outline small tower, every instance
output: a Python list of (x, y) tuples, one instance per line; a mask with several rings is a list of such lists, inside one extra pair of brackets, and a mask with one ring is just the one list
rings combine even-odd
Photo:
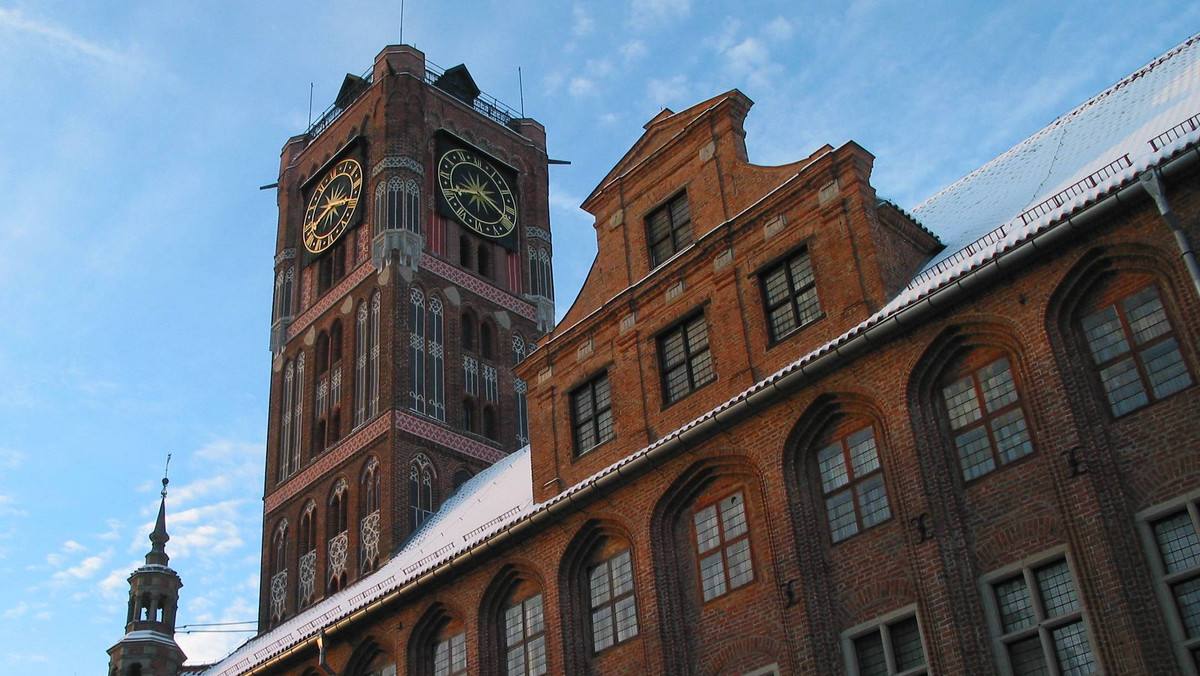
[(175, 676), (186, 656), (174, 640), (176, 616), (179, 594), (182, 582), (178, 574), (167, 565), (169, 560), (164, 547), (169, 538), (166, 527), (165, 502), (168, 480), (164, 475), (159, 510), (155, 527), (149, 537), (152, 545), (145, 558), (145, 563), (129, 576), (130, 592), (125, 636), (110, 649), (109, 676)]

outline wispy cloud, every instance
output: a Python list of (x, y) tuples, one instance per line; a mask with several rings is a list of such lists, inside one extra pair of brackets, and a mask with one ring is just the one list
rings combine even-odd
[(78, 35), (68, 29), (36, 18), (28, 17), (20, 10), (0, 8), (0, 30), (5, 30), (42, 40), (49, 46), (57, 50), (65, 50), (76, 55), (90, 57), (111, 65), (126, 68), (139, 67), (139, 63), (129, 55)]
[(5, 448), (0, 448), (0, 469), (17, 469), (25, 458), (24, 454), (16, 450)]
[(79, 564), (58, 572), (53, 575), (53, 580), (58, 583), (64, 583), (74, 580), (84, 580), (91, 579), (103, 567), (105, 562), (112, 554), (112, 550), (110, 549), (102, 553), (85, 558)]
[(630, 24), (635, 30), (646, 30), (687, 17), (691, 9), (691, 0), (632, 0)]
[(578, 37), (584, 36), (589, 34), (594, 30), (595, 22), (586, 6), (576, 3), (573, 7), (572, 15), (573, 17), (573, 22), (571, 30), (572, 34)]

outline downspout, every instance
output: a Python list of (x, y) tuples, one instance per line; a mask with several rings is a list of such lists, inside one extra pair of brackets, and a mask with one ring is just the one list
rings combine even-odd
[(1176, 215), (1171, 208), (1166, 196), (1159, 168), (1155, 167), (1144, 172), (1139, 177), (1142, 185), (1154, 201), (1167, 226), (1173, 233), (1182, 258), (1198, 296), (1200, 296), (1200, 268), (1189, 240)]

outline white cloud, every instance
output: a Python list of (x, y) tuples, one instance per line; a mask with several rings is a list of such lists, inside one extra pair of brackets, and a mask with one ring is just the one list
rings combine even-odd
[(630, 23), (635, 30), (644, 30), (678, 19), (684, 18), (690, 13), (691, 5), (690, 0), (632, 0)]
[[(216, 661), (227, 655), (253, 633), (210, 633), (204, 632), (192, 633), (185, 629), (176, 633), (175, 637), (178, 644), (188, 656), (190, 663), (200, 663)], [(186, 623), (239, 622), (253, 621), (257, 616), (257, 606), (245, 596), (237, 596), (218, 612), (207, 612), (215, 604), (211, 598), (205, 597), (185, 602), (184, 614)], [(245, 627), (254, 625), (240, 625)]]
[(595, 22), (584, 5), (576, 3), (573, 8), (573, 23), (571, 31), (574, 36), (584, 36), (589, 34), (593, 31)]
[(62, 551), (69, 553), (72, 553), (86, 550), (88, 548), (72, 539), (67, 541), (62, 544)]
[(15, 606), (6, 610), (2, 616), (6, 619), (16, 619), (21, 617), (27, 613), (29, 609), (29, 604), (23, 601)]
[(27, 18), (20, 10), (0, 8), (0, 29), (7, 29), (46, 41), (53, 48), (66, 50), (75, 54), (94, 58), (113, 66), (128, 68), (139, 66), (135, 59), (98, 43), (76, 35), (68, 29), (33, 18)]
[(18, 451), (6, 448), (0, 448), (0, 469), (14, 469), (18, 468), (26, 456)]
[(9, 495), (0, 494), (0, 516), (4, 516), (8, 515), (15, 516), (27, 516), (27, 512), (12, 506), (17, 504), (15, 498)]
[(119, 566), (112, 569), (109, 574), (98, 583), (98, 587), (101, 593), (105, 598), (114, 599), (120, 599), (125, 597), (127, 588), (128, 578), (131, 573), (141, 565), (141, 562), (134, 560), (123, 566)]
[(763, 34), (768, 38), (774, 41), (784, 41), (790, 38), (793, 33), (793, 26), (784, 16), (779, 16), (764, 27)]
[(116, 539), (120, 536), (120, 532), (123, 525), (120, 521), (114, 518), (110, 518), (105, 521), (109, 529), (109, 530), (96, 536), (102, 540), (111, 540)]
[(648, 51), (644, 43), (639, 40), (632, 40), (621, 45), (618, 50), (627, 66), (646, 55)]
[(86, 558), (77, 565), (62, 571), (57, 572), (53, 576), (54, 580), (60, 583), (70, 581), (72, 578), (82, 580), (92, 578), (103, 566), (106, 559), (111, 556), (112, 550), (110, 549), (103, 553)]
[(571, 79), (568, 88), (569, 93), (574, 97), (579, 98), (591, 95), (596, 93), (596, 87), (592, 80), (581, 76), (576, 76)]

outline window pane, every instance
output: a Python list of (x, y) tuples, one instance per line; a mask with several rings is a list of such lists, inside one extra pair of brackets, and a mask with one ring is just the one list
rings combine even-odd
[(523, 645), (508, 650), (507, 663), (507, 674), (510, 676), (525, 676), (526, 672), (525, 667), (525, 650)]
[(543, 635), (531, 641), (528, 645), (528, 672), (529, 676), (538, 676), (546, 673), (546, 661), (545, 638)]
[(821, 312), (815, 287), (812, 287), (796, 296), (796, 304), (800, 318), (800, 322), (805, 324), (817, 319)]
[(797, 327), (797, 322), (793, 308), (790, 303), (786, 303), (770, 311), (769, 316), (773, 337), (778, 338), (785, 335)]
[(704, 351), (698, 354), (693, 353), (692, 370), (693, 376), (694, 388), (697, 388), (712, 381), (715, 377), (712, 365), (711, 354), (706, 348)]
[(749, 539), (743, 539), (728, 547), (726, 553), (728, 557), (729, 575), (729, 587), (737, 588), (751, 581), (753, 577), (749, 543)]
[(995, 465), (986, 431), (983, 427), (975, 427), (969, 431), (956, 437), (955, 442), (958, 452), (963, 473), (964, 480), (971, 480), (995, 469)]
[(614, 644), (613, 635), (613, 620), (611, 607), (606, 606), (592, 613), (593, 640), (594, 650), (598, 652)]
[(1155, 397), (1162, 398), (1182, 389), (1192, 383), (1175, 340), (1171, 338), (1145, 349), (1140, 355)]
[(720, 544), (720, 536), (718, 527), (716, 506), (712, 505), (701, 510), (694, 515), (694, 523), (699, 553), (705, 553)]
[(1035, 635), (1029, 638), (1013, 643), (1009, 645), (1009, 655), (1013, 673), (1017, 676), (1040, 676), (1049, 674), (1039, 637)]
[(1052, 630), (1051, 635), (1054, 644), (1057, 661), (1063, 676), (1073, 676), (1095, 673), (1094, 659), (1087, 639), (1082, 621), (1077, 621)]
[(1078, 603), (1070, 571), (1065, 560), (1056, 563), (1037, 570), (1035, 574), (1046, 617), (1052, 618), (1077, 609)]
[(438, 643), (435, 650), (434, 667), (434, 672), (435, 676), (447, 676), (451, 673), (450, 668), (450, 647), (449, 643), (444, 641)]
[(684, 343), (684, 339), (682, 331), (674, 331), (664, 337), (662, 341), (662, 358), (664, 363), (668, 368), (676, 366), (683, 363), (685, 359)]
[(608, 564), (605, 562), (592, 569), (589, 578), (589, 582), (591, 607), (594, 608), (609, 601), (610, 597)]
[(812, 270), (811, 261), (806, 251), (790, 260), (789, 269), (795, 290), (801, 290), (814, 283), (814, 274)]
[(505, 614), (506, 646), (513, 646), (521, 642), (524, 638), (524, 627), (522, 621), (522, 608), (521, 603), (506, 609)]
[(855, 516), (853, 499), (850, 490), (846, 490), (828, 497), (826, 501), (826, 508), (831, 530), (831, 537), (834, 542), (838, 542), (858, 532), (858, 528)]
[(1032, 447), (1021, 408), (1016, 408), (999, 416), (992, 421), (993, 432), (998, 451), (1003, 462), (1008, 463), (1031, 453)]
[(1172, 588), (1172, 593), (1176, 601), (1185, 630), (1186, 636), (1190, 638), (1200, 636), (1200, 578), (1195, 578), (1176, 585)]
[(627, 597), (617, 602), (615, 606), (617, 633), (617, 641), (621, 642), (637, 634), (638, 630), (635, 602), (633, 597)]
[(611, 559), (610, 564), (612, 570), (613, 590), (614, 597), (629, 593), (633, 590), (633, 576), (630, 551), (626, 550)]
[(882, 476), (876, 475), (863, 482), (858, 488), (859, 503), (863, 527), (868, 528), (890, 517), (890, 510)]
[(787, 276), (784, 268), (780, 267), (767, 273), (764, 278), (764, 284), (768, 304), (773, 306), (786, 300), (790, 292)]
[(741, 535), (747, 531), (746, 521), (743, 502), (741, 493), (736, 493), (720, 501), (721, 518), (726, 540), (731, 540)]
[(925, 659), (916, 617), (910, 617), (889, 627), (894, 657), (897, 669), (902, 671), (925, 665)]
[(722, 553), (719, 551), (700, 560), (701, 583), (705, 602), (706, 601), (726, 593), (724, 566)]
[(956, 381), (943, 389), (943, 394), (949, 415), (952, 428), (956, 430), (982, 418), (973, 380), (969, 376)]
[(537, 594), (524, 602), (525, 610), (526, 633), (527, 637), (544, 632), (544, 620), (542, 598), (541, 594)]
[(1127, 352), (1129, 348), (1125, 335), (1114, 307), (1110, 306), (1083, 318), (1081, 322), (1088, 345), (1095, 363), (1100, 364)]
[(1171, 328), (1164, 309), (1155, 287), (1150, 287), (1124, 300), (1122, 304), (1134, 336), (1135, 343), (1140, 345), (1154, 338), (1169, 332)]
[(1132, 358), (1126, 358), (1100, 371), (1101, 378), (1114, 414), (1119, 415), (1143, 406), (1148, 402), (1142, 383), (1138, 375)]
[(873, 433), (873, 428), (868, 427), (850, 435), (846, 438), (846, 443), (849, 449), (854, 474), (856, 478), (878, 469), (880, 465)]
[(1154, 531), (1166, 573), (1174, 573), (1200, 564), (1200, 542), (1189, 514), (1184, 511), (1154, 524)]
[(821, 477), (823, 492), (827, 493), (847, 484), (849, 479), (842, 449), (841, 442), (836, 442), (818, 452), (818, 464)]
[(1007, 359), (1001, 359), (985, 367), (979, 371), (979, 378), (988, 412), (994, 412), (1016, 401), (1017, 395), (1010, 368)]
[(1007, 633), (1025, 628), (1033, 625), (1035, 621), (1033, 607), (1024, 577), (1015, 577), (1010, 580), (995, 586), (995, 592), (1003, 631)]
[(467, 665), (467, 650), (465, 633), (459, 633), (451, 639), (451, 666), (454, 673), (460, 673), (465, 672)]
[(854, 649), (859, 673), (863, 676), (888, 676), (889, 673), (882, 638), (878, 631), (873, 631), (872, 633), (854, 640)]

